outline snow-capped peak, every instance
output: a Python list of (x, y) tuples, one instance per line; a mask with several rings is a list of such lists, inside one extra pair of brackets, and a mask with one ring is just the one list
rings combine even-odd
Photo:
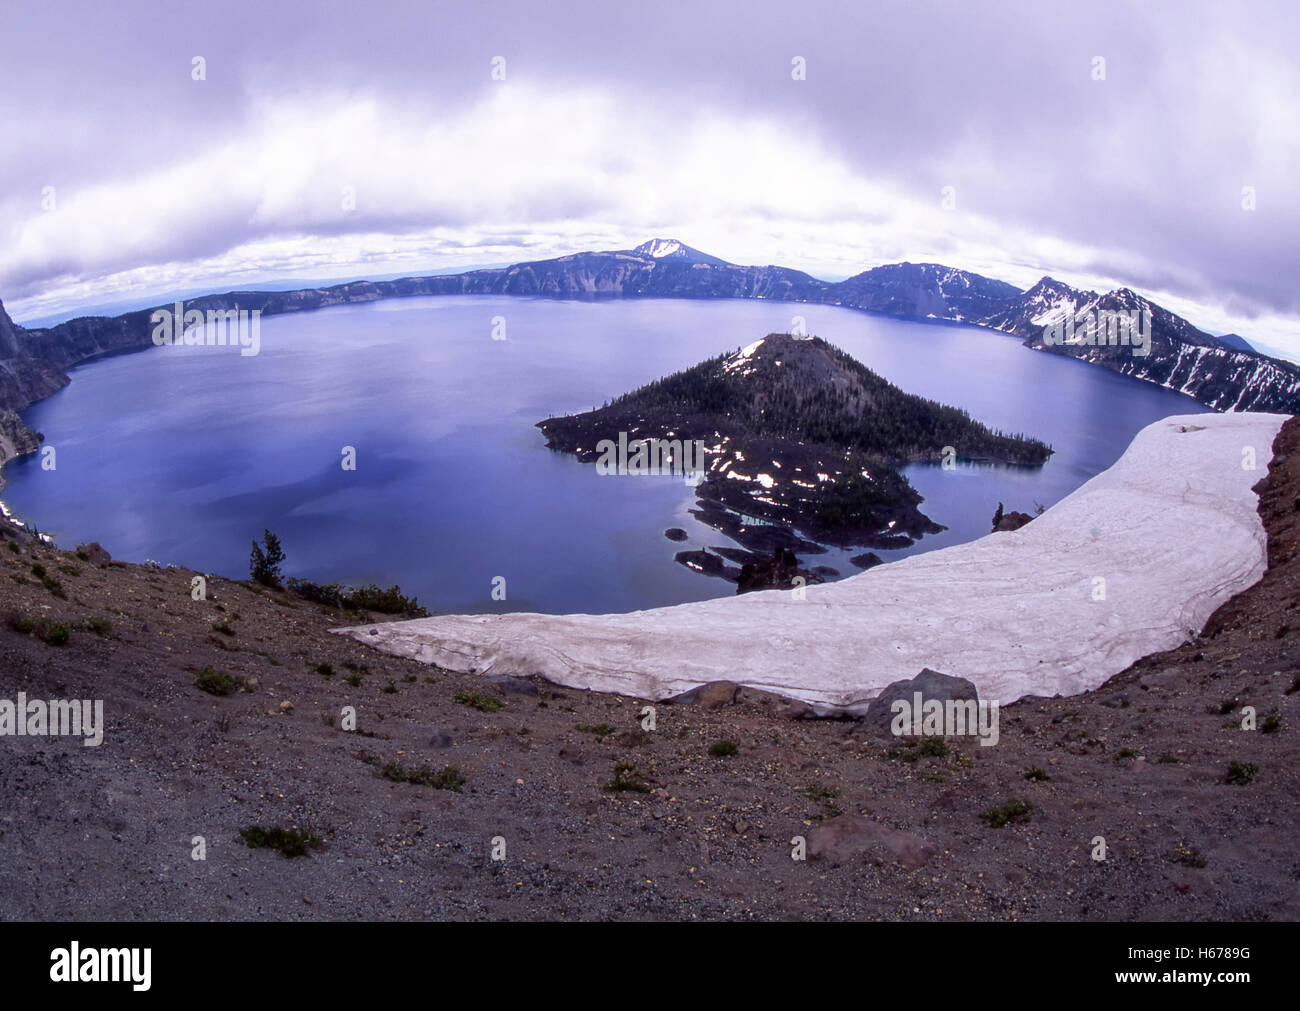
[(678, 240), (654, 238), (636, 247), (634, 252), (657, 259), (678, 254), (686, 249)]

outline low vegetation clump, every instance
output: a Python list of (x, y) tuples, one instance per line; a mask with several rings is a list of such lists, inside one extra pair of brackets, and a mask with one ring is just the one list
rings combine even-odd
[(592, 734), (598, 738), (602, 738), (615, 732), (615, 726), (605, 723), (595, 725), (585, 724), (578, 724), (576, 728), (580, 732)]
[(626, 792), (649, 793), (651, 788), (633, 762), (629, 760), (619, 760), (615, 765), (613, 778), (605, 784), (604, 789), (610, 792)]
[(1282, 718), (1279, 712), (1274, 711), (1265, 716), (1258, 726), (1261, 733), (1274, 733), (1282, 730)]
[(407, 769), (395, 760), (391, 760), (382, 768), (381, 775), (392, 782), (423, 785), (438, 789), (460, 793), (466, 781), (459, 771), (458, 766), (450, 765), (437, 772), (426, 764), (416, 769)]
[(239, 834), (246, 845), (253, 849), (268, 848), (287, 858), (309, 855), (309, 850), (320, 848), (322, 841), (309, 831), (276, 826), (268, 828), (254, 824), (240, 830)]
[(907, 763), (913, 763), (923, 758), (946, 758), (949, 754), (949, 749), (944, 738), (936, 736), (928, 736), (907, 744), (900, 748), (894, 748), (889, 751), (890, 758), (900, 758)]
[(24, 634), (30, 634), (49, 645), (60, 646), (65, 645), (69, 640), (71, 634), (67, 625), (43, 617), (29, 618), (16, 614), (8, 616), (7, 624), (12, 630)]
[(1175, 847), (1170, 857), (1172, 861), (1192, 868), (1202, 868), (1206, 866), (1207, 860), (1198, 850), (1180, 842)]
[(397, 585), (384, 589), (372, 583), (355, 589), (339, 583), (323, 584), (291, 577), (286, 583), (287, 590), (311, 602), (337, 609), (356, 612), (367, 611), (413, 617), (429, 617), (429, 611), (420, 605), (417, 598), (405, 596)]
[(223, 672), (219, 672), (209, 665), (195, 674), (195, 683), (198, 688), (210, 694), (223, 697), (231, 694), (238, 688), (242, 687), (244, 682), (243, 678), (232, 676)]
[(980, 814), (980, 818), (988, 822), (992, 828), (1001, 828), (1008, 824), (1016, 824), (1029, 821), (1032, 815), (1033, 806), (1028, 802), (1020, 800), (1011, 800), (1001, 806), (988, 809)]
[(87, 630), (103, 636), (107, 636), (111, 633), (112, 627), (111, 623), (108, 619), (101, 617), (88, 617), (82, 621), (82, 627)]
[(453, 695), (453, 702), (473, 708), (481, 712), (490, 713), (501, 709), (505, 704), (502, 700), (490, 695), (475, 693), (466, 693), (462, 692)]
[(1041, 768), (1034, 766), (1025, 771), (1024, 778), (1029, 781), (1034, 782), (1050, 780), (1050, 776)]
[(738, 746), (734, 741), (723, 739), (712, 743), (709, 748), (709, 754), (715, 757), (726, 757), (736, 755), (739, 750)]
[(1241, 763), (1233, 760), (1229, 765), (1224, 782), (1230, 785), (1247, 785), (1252, 782), (1259, 770), (1258, 764), (1252, 763)]
[(839, 788), (820, 784), (812, 784), (803, 789), (810, 800), (823, 805), (826, 817), (832, 817), (842, 813), (838, 803)]

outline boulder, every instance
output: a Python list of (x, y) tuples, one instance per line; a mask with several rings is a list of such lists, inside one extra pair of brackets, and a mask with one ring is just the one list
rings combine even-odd
[(97, 542), (92, 542), (78, 546), (77, 551), (78, 557), (83, 557), (86, 562), (99, 566), (107, 565), (112, 560), (110, 553)]
[(978, 693), (974, 684), (967, 679), (948, 675), (926, 668), (915, 677), (894, 682), (885, 687), (878, 696), (871, 701), (863, 717), (864, 722), (880, 731), (888, 738), (891, 734), (891, 725), (895, 717), (891, 707), (896, 700), (903, 699), (911, 705), (915, 694), (919, 692), (923, 701), (978, 700)]
[(740, 687), (736, 683), (728, 681), (718, 681), (705, 684), (667, 700), (669, 704), (695, 705), (705, 709), (715, 709), (736, 703)]

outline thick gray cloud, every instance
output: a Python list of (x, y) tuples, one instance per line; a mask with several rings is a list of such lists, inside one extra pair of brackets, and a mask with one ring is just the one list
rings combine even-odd
[[(468, 3), (239, 3), (6, 4), (0, 19), (6, 54), (4, 158), (0, 158), (0, 296), (34, 305), (212, 276), (275, 274), (329, 262), (338, 271), (391, 247), (395, 261), (448, 266), (565, 251), (581, 240), (632, 242), (657, 225), (733, 260), (784, 260), (822, 275), (851, 272), (888, 259), (937, 257), (1022, 282), (1040, 271), (1156, 290), (1199, 310), (1198, 322), (1299, 341), (1300, 137), (1292, 105), (1299, 90), (1300, 5), (1292, 3), (1079, 3), (876, 0), (868, 3), (758, 2), (627, 4), (581, 1)], [(355, 185), (357, 209), (341, 216), (338, 192)], [(190, 80), (193, 56), (206, 58), (207, 80)], [(59, 209), (41, 212), (41, 192), (54, 186)], [(490, 79), (493, 58), (505, 57), (507, 83)], [(792, 80), (793, 58), (806, 61), (806, 80)], [(1256, 210), (1243, 210), (1243, 187), (1253, 187)], [(947, 186), (956, 210), (939, 210)]]

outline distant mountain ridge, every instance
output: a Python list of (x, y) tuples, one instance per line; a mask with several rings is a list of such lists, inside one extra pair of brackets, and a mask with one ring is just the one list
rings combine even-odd
[[(1031, 348), (1070, 356), (1186, 394), (1214, 409), (1300, 413), (1300, 366), (1243, 347), (1236, 335), (1218, 339), (1125, 287), (1105, 294), (1077, 289), (1046, 276), (1025, 292), (1004, 282), (940, 264), (906, 262), (875, 267), (839, 282), (826, 282), (791, 267), (737, 265), (704, 253), (674, 239), (654, 238), (631, 250), (586, 252), (457, 274), (359, 282), (281, 292), (235, 291), (186, 300), (186, 307), (201, 310), (256, 309), (267, 315), (398, 297), (462, 294), (517, 295), (558, 298), (647, 297), (680, 298), (746, 298), (831, 305), (898, 316), (966, 322), (1018, 336)], [(152, 347), (151, 308), (111, 317), (78, 317), (52, 327), (25, 329), (13, 324), (0, 304), (0, 409), (20, 410), (67, 384), (69, 368), (100, 355)], [(1043, 344), (1043, 328), (1067, 314), (1091, 310), (1148, 308), (1152, 313), (1152, 348), (1146, 357), (1134, 356), (1129, 348)]]

